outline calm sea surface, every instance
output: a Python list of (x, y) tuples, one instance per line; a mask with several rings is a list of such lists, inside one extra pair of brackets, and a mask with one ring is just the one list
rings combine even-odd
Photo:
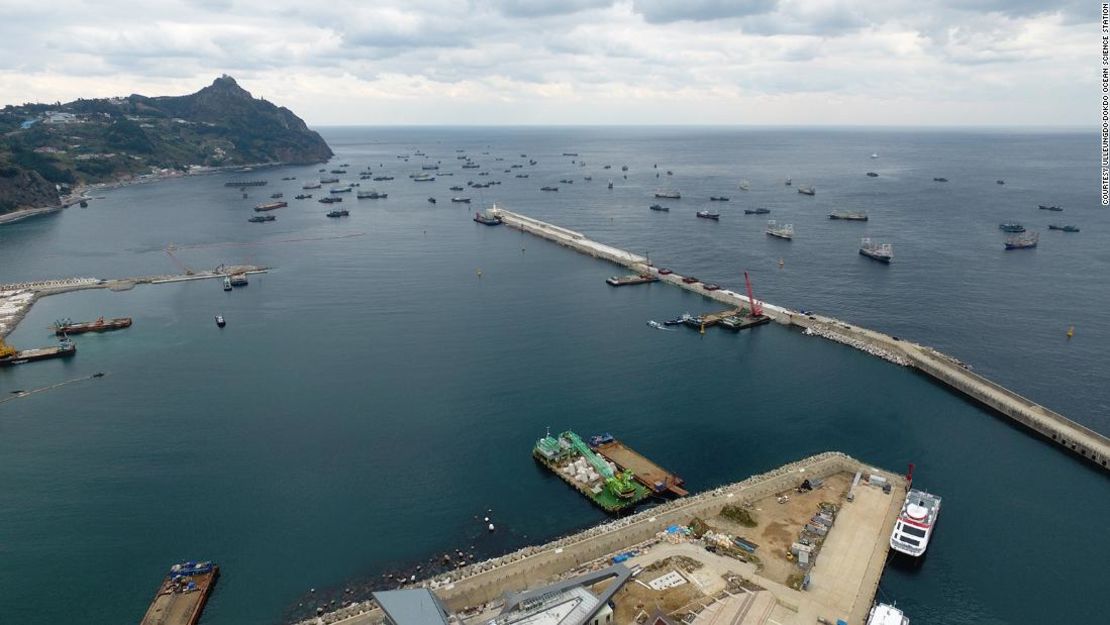
[[(53, 319), (132, 315), (136, 325), (118, 334), (78, 337), (77, 357), (0, 371), (0, 396), (103, 370), (108, 376), (0, 405), (0, 623), (138, 622), (168, 565), (179, 558), (216, 559), (225, 571), (202, 620), (206, 625), (273, 624), (353, 589), (358, 597), (382, 575), (461, 547), (488, 556), (605, 521), (585, 499), (534, 465), (529, 448), (545, 429), (611, 433), (685, 477), (696, 492), (821, 451), (838, 449), (891, 470), (916, 462), (918, 484), (945, 497), (944, 513), (925, 565), (914, 571), (888, 568), (879, 597), (897, 601), (916, 623), (1099, 623), (1110, 608), (1104, 589), (1110, 488), (1106, 477), (924, 377), (847, 348), (772, 325), (736, 335), (653, 330), (644, 323), (719, 306), (664, 284), (611, 290), (603, 282), (616, 268), (517, 232), (473, 224), (471, 212), (493, 202), (651, 257), (654, 262), (740, 291), (742, 270), (751, 272), (757, 296), (777, 304), (814, 310), (935, 346), (973, 365), (976, 370), (1097, 430), (1110, 433), (1110, 213), (1098, 205), (1097, 136), (1075, 133), (663, 128), (329, 128), (323, 133), (354, 180), (364, 167), (397, 179), (369, 184), (390, 194), (384, 201), (345, 199), (349, 219), (325, 219), (325, 205), (291, 199), (318, 168), (296, 167), (177, 180), (110, 191), (88, 207), (0, 227), (0, 282), (74, 276), (114, 277), (182, 271), (163, 250), (173, 242), (178, 261), (196, 269), (246, 261), (276, 268), (228, 294), (214, 280), (43, 298), (8, 340), (19, 347), (46, 345)], [(997, 225), (1010, 220), (1042, 233), (1036, 250), (1005, 252)], [(253, 206), (281, 190), (290, 203), (272, 224), (247, 224)], [(886, 267), (856, 254), (862, 235), (894, 244), (896, 261)], [(765, 237), (763, 217), (742, 215), (755, 206), (796, 227), (793, 243)], [(719, 224), (693, 217), (712, 195), (728, 195)], [(647, 210), (658, 187), (682, 191), (667, 214)], [(233, 178), (268, 179), (246, 199), (222, 184)], [(447, 176), (417, 184), (408, 175), (438, 160)], [(827, 220), (833, 210), (866, 210), (867, 224)], [(782, 184), (786, 177), (818, 188), (809, 198)], [(468, 181), (501, 180), (490, 189), (451, 192)], [(490, 509), (500, 531), (490, 536), (476, 517)], [(1046, 230), (1049, 222), (1076, 224), (1079, 234)], [(461, 170), (462, 149), (483, 167)], [(1037, 204), (1060, 204), (1063, 213), (1038, 211)], [(447, 201), (462, 194), (474, 198), (470, 207)], [(212, 321), (217, 312), (229, 319), (222, 332)]]

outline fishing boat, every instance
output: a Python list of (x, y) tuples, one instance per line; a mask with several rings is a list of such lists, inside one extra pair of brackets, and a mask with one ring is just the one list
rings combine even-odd
[(330, 218), (334, 218), (345, 217), (349, 216), (349, 211), (346, 209), (338, 209), (336, 210), (332, 210), (325, 215)]
[(233, 287), (228, 276), (225, 276), (223, 280), (223, 291), (232, 291)]
[(1069, 225), (1051, 224), (1047, 227), (1051, 230), (1060, 230), (1066, 232), (1079, 232), (1080, 228), (1074, 225)]
[(756, 208), (754, 209), (745, 209), (743, 213), (748, 215), (755, 214), (760, 215), (764, 214), (768, 214), (771, 212), (770, 209), (764, 208)]
[(657, 204), (653, 204), (649, 206), (649, 210), (667, 212), (671, 209), (668, 207)]
[(256, 223), (262, 223), (275, 221), (276, 217), (272, 215), (257, 215), (249, 218), (247, 222)]
[(878, 177), (879, 175), (878, 173), (871, 171), (867, 172), (866, 171), (866, 176), (871, 177)]
[(792, 224), (778, 225), (775, 220), (768, 220), (765, 233), (770, 236), (786, 240), (792, 240), (794, 233), (794, 228)]
[(1037, 247), (1039, 240), (1039, 233), (1034, 232), (1032, 233), (1015, 235), (1008, 238), (1004, 243), (1004, 250), (1028, 249)]
[(730, 201), (730, 198), (726, 196), (711, 196), (709, 201), (716, 201), (725, 202)]
[(553, 192), (557, 192), (558, 191), (558, 187), (550, 186), (545, 186), (540, 188), (541, 191)]
[(393, 176), (384, 175), (380, 175), (372, 178), (373, 181), (390, 181), (395, 180)]
[(220, 329), (226, 326), (226, 322), (223, 316), (219, 314), (215, 314), (215, 320), (216, 324)]
[(879, 244), (874, 242), (869, 238), (862, 238), (859, 250), (860, 254), (877, 261), (888, 264), (893, 260), (893, 252), (892, 245), (888, 243)]
[(675, 190), (657, 190), (654, 194), (655, 198), (674, 199), (680, 199), (681, 195), (679, 191)]
[(792, 180), (791, 178), (787, 178), (784, 182), (785, 186), (791, 186), (792, 184)]
[(1064, 210), (1061, 207), (1053, 205), (1049, 206), (1050, 205), (1038, 205), (1039, 210), (1045, 210), (1055, 212), (1060, 212)]
[[(337, 177), (329, 177), (325, 178), (320, 178), (320, 184), (338, 184), (341, 180)], [(318, 186), (314, 188), (319, 188)]]
[(699, 218), (714, 220), (719, 220), (720, 214), (715, 212), (711, 212), (707, 210), (703, 210), (701, 211), (697, 211), (696, 216)]
[(496, 204), (494, 206), (486, 210), (476, 212), (472, 221), (485, 225), (492, 226), (500, 225), (502, 222), (502, 218), (498, 211)]
[(750, 190), (750, 182), (747, 180), (741, 180), (738, 185), (738, 190), (746, 191)]
[[(1005, 223), (999, 224), (999, 229), (1004, 232), (1011, 233), (1022, 233), (1026, 231), (1025, 227), (1022, 224), (1014, 222)], [(1052, 230), (1052, 225), (1048, 227)]]
[(412, 179), (415, 182), (430, 182), (435, 181), (436, 177), (426, 174), (415, 175)]
[(463, 197), (453, 197), (452, 199), (451, 197), (451, 202), (456, 203), (465, 203), (469, 204), (471, 200), (469, 199), (471, 198)]
[(1004, 185), (1005, 183), (1006, 182), (1002, 179), (998, 179), (997, 181), (996, 179), (996, 184), (1000, 185)]
[(861, 221), (868, 221), (870, 216), (865, 212), (833, 212), (828, 215), (828, 218), (834, 220)]
[(608, 189), (613, 189), (613, 180), (610, 178), (607, 185), (608, 187)]
[(323, 203), (328, 204), (341, 202), (344, 200), (339, 197), (325, 197), (318, 200), (319, 203)]
[(797, 189), (799, 194), (809, 195), (810, 196), (814, 196), (816, 192), (814, 187), (810, 186), (801, 186)]
[(310, 199), (313, 197), (312, 194), (299, 194), (295, 196), (295, 199), (298, 200)]
[(385, 199), (388, 197), (388, 193), (381, 193), (373, 189), (363, 191), (359, 191), (356, 195), (357, 199)]
[(432, 197), (428, 197), (430, 198), (427, 198), (428, 203), (432, 203), (433, 204), (437, 203), (437, 202), (436, 198)]
[(934, 176), (933, 181), (938, 182), (948, 182), (948, 179), (944, 177), (935, 177)]
[(275, 210), (281, 208), (288, 206), (287, 202), (283, 201), (276, 201), (278, 202), (273, 202), (261, 204), (254, 207), (255, 212), (263, 212)]
[(919, 489), (911, 489), (907, 494), (902, 510), (896, 522), (889, 541), (893, 550), (912, 557), (920, 557), (925, 553), (941, 507), (942, 498)]

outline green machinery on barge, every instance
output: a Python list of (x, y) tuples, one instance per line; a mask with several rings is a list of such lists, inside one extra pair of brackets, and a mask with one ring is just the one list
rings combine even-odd
[(591, 500), (595, 504), (610, 513), (618, 513), (633, 506), (650, 495), (649, 491), (635, 480), (632, 471), (616, 471), (611, 464), (597, 454), (574, 432), (568, 431), (554, 437), (549, 434), (537, 441), (533, 451), (534, 458)]

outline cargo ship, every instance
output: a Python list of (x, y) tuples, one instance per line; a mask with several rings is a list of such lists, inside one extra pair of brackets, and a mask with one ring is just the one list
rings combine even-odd
[(616, 439), (609, 433), (590, 437), (590, 447), (605, 459), (615, 464), (618, 469), (632, 472), (634, 479), (656, 495), (672, 495), (678, 497), (687, 496), (688, 492), (683, 487), (684, 479), (663, 469)]
[(614, 287), (650, 283), (661, 280), (656, 276), (648, 273), (643, 274), (622, 276), (613, 276), (606, 279), (606, 283)]
[(868, 221), (870, 216), (865, 212), (833, 212), (828, 215), (828, 219), (835, 220), (862, 221)]
[(1010, 236), (1004, 243), (1004, 250), (1026, 249), (1036, 248), (1039, 241), (1039, 233), (1034, 232), (1029, 234)]
[(478, 223), (490, 226), (500, 225), (502, 221), (501, 217), (491, 209), (491, 210), (475, 212), (473, 220)]
[(619, 470), (614, 463), (607, 461), (596, 453), (574, 432), (568, 431), (554, 437), (549, 433), (537, 441), (533, 449), (533, 457), (605, 511), (611, 513), (620, 513), (650, 496), (648, 489), (638, 482), (630, 470)]
[(261, 204), (254, 207), (255, 212), (263, 212), (275, 210), (281, 208), (288, 206), (287, 202), (283, 201), (276, 201), (278, 202), (273, 202)]
[(264, 180), (257, 180), (253, 181), (235, 181), (225, 182), (224, 187), (253, 187), (264, 186), (268, 184), (268, 181)]
[(133, 319), (129, 317), (106, 319), (102, 316), (96, 320), (89, 322), (74, 322), (67, 318), (56, 321), (54, 325), (55, 335), (62, 336), (92, 332), (103, 332), (130, 327)]
[(893, 252), (892, 245), (888, 243), (879, 244), (872, 242), (870, 238), (862, 238), (859, 250), (860, 254), (877, 261), (888, 264), (893, 260)]
[(196, 625), (219, 575), (219, 567), (211, 562), (186, 561), (174, 564), (162, 582), (140, 625)]
[(64, 337), (57, 346), (24, 350), (17, 350), (9, 346), (0, 339), (0, 367), (14, 366), (34, 361), (54, 358), (69, 357), (76, 353), (76, 345)]

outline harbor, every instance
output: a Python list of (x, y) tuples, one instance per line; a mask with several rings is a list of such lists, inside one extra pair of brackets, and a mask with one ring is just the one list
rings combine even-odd
[[(1000, 414), (1020, 426), (1036, 433), (1049, 442), (1104, 470), (1110, 469), (1110, 438), (975, 373), (965, 364), (930, 347), (850, 324), (838, 319), (756, 301), (768, 318), (782, 325), (797, 328), (809, 335), (817, 336), (850, 346), (902, 366), (909, 366)], [(683, 275), (670, 271), (664, 273), (652, 265), (646, 257), (589, 239), (584, 234), (504, 209), (497, 209), (503, 223), (513, 228), (585, 254), (626, 267), (639, 274), (655, 274), (661, 281), (738, 309), (753, 304), (746, 296), (727, 289), (706, 290), (699, 281), (686, 282)]]
[[(513, 613), (515, 593), (552, 592), (555, 587), (621, 566), (636, 577), (609, 592), (616, 622), (642, 622), (655, 605), (672, 622), (714, 624), (725, 613), (734, 625), (807, 625), (816, 622), (864, 623), (873, 604), (890, 549), (889, 538), (906, 496), (907, 482), (902, 475), (875, 468), (839, 452), (827, 452), (727, 485), (674, 501), (541, 545), (531, 546), (431, 578), (415, 580), (401, 588), (430, 590), (460, 624), (482, 625)], [(377, 625), (385, 617), (377, 601), (365, 599), (302, 621), (298, 625)]]

